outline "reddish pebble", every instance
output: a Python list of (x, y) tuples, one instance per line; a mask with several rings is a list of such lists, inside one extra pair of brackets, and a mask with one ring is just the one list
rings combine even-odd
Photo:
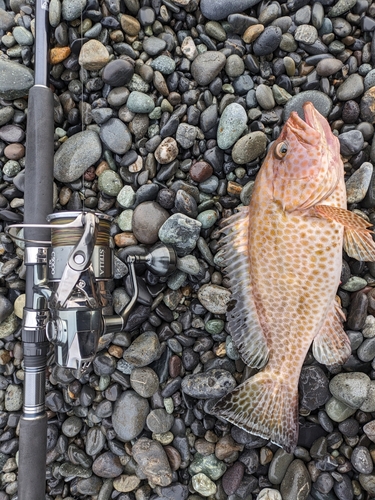
[(17, 160), (21, 159), (24, 155), (25, 153), (25, 149), (23, 145), (19, 143), (12, 143), (5, 147), (4, 151), (4, 155), (10, 160)]
[(84, 176), (84, 180), (87, 181), (92, 181), (95, 179), (96, 175), (95, 171), (95, 167), (91, 166), (85, 171)]
[(245, 465), (241, 462), (237, 461), (226, 471), (222, 477), (222, 486), (225, 492), (228, 496), (234, 494), (238, 488), (243, 478), (245, 470)]
[(180, 468), (181, 462), (181, 456), (177, 449), (169, 445), (165, 446), (164, 445), (164, 450), (166, 453), (172, 471), (176, 471)]
[(190, 171), (189, 171), (191, 179), (196, 182), (202, 182), (206, 180), (213, 174), (213, 170), (212, 166), (208, 163), (204, 161), (199, 161), (197, 162), (191, 166)]
[(174, 355), (170, 358), (169, 363), (169, 373), (172, 378), (174, 378), (180, 375), (181, 365), (181, 359), (179, 356), (175, 355)]

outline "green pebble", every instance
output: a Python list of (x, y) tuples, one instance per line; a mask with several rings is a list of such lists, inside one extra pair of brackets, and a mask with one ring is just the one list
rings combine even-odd
[(160, 106), (156, 106), (150, 114), (149, 112), (149, 117), (150, 119), (154, 119), (156, 120), (160, 119), (162, 114), (162, 110)]
[(131, 91), (136, 91), (143, 92), (147, 93), (149, 90), (149, 84), (148, 84), (137, 74), (135, 72), (130, 81), (127, 85), (128, 90)]
[(227, 93), (228, 94), (234, 94), (235, 92), (233, 86), (230, 84), (223, 84), (222, 87), (223, 92)]
[(117, 197), (117, 201), (122, 208), (129, 208), (133, 206), (135, 202), (136, 196), (136, 195), (132, 187), (128, 185), (125, 185), (118, 194)]
[(125, 210), (118, 216), (117, 223), (120, 229), (123, 231), (131, 232), (132, 230), (133, 210), (128, 209), (126, 210)]
[(192, 476), (199, 473), (203, 473), (207, 476), (213, 481), (217, 481), (225, 472), (227, 468), (225, 464), (222, 461), (218, 460), (214, 454), (209, 455), (205, 456), (197, 452), (194, 456), (193, 460), (189, 467), (189, 472)]
[(227, 39), (227, 35), (225, 30), (219, 22), (215, 21), (209, 21), (209, 22), (205, 24), (205, 28), (206, 34), (212, 38), (213, 38), (218, 41), (223, 42)]
[(202, 212), (197, 216), (197, 220), (202, 223), (202, 228), (205, 229), (212, 227), (216, 222), (218, 218), (218, 213), (214, 210), (207, 210), (203, 212)]
[(110, 376), (106, 375), (101, 375), (99, 381), (99, 391), (103, 391), (107, 389), (109, 387), (111, 380)]
[(325, 404), (325, 409), (328, 415), (333, 421), (337, 422), (341, 422), (345, 420), (355, 413), (358, 410), (349, 406), (333, 397)]
[(160, 130), (160, 128), (158, 124), (151, 124), (153, 125), (149, 126), (147, 133), (149, 138), (155, 137), (154, 136), (159, 134)]
[(100, 191), (109, 196), (117, 196), (123, 187), (123, 183), (121, 177), (115, 172), (111, 170), (106, 170), (98, 177), (98, 186)]
[(340, 289), (341, 288), (346, 291), (353, 292), (360, 290), (366, 287), (368, 282), (364, 279), (356, 276), (352, 276), (345, 284), (341, 285)]
[(164, 402), (164, 407), (167, 413), (169, 414), (173, 414), (174, 408), (174, 406), (173, 399), (170, 397), (166, 398), (164, 398), (163, 404)]
[(155, 104), (152, 97), (142, 92), (136, 91), (130, 92), (127, 102), (127, 108), (131, 111), (135, 113), (147, 114), (152, 112), (155, 107)]
[(219, 334), (223, 331), (225, 324), (224, 320), (218, 319), (211, 319), (206, 322), (204, 327), (207, 332), (211, 334)]
[(187, 276), (188, 275), (184, 272), (179, 270), (176, 270), (168, 279), (167, 283), (168, 287), (172, 290), (178, 290), (185, 283)]
[(21, 170), (21, 168), (18, 162), (14, 160), (8, 160), (3, 167), (3, 173), (8, 176), (11, 177), (13, 177), (17, 175)]
[(255, 182), (253, 181), (249, 181), (243, 188), (240, 194), (240, 199), (244, 206), (248, 206), (250, 202), (252, 194), (254, 187)]
[(226, 341), (226, 353), (229, 359), (236, 360), (240, 359), (240, 356), (236, 347), (233, 342), (233, 340), (231, 336), (227, 336)]
[(155, 70), (160, 71), (162, 74), (169, 75), (175, 71), (176, 65), (175, 61), (170, 57), (163, 55), (161, 55), (154, 59), (151, 63), (151, 67)]

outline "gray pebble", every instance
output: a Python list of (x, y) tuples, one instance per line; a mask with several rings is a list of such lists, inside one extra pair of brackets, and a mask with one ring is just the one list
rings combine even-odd
[(302, 107), (304, 103), (309, 101), (312, 102), (315, 107), (323, 116), (327, 117), (331, 110), (332, 106), (332, 101), (327, 95), (322, 92), (315, 90), (303, 91), (298, 94), (294, 96), (287, 102), (285, 106), (283, 117), (285, 122), (292, 111), (296, 111), (302, 119), (304, 118), (303, 113), (303, 109)]
[(124, 359), (129, 363), (137, 367), (142, 367), (148, 365), (160, 357), (160, 345), (158, 337), (155, 332), (151, 331), (146, 331), (137, 337), (132, 343), (126, 350), (123, 355)]
[(231, 298), (231, 293), (228, 289), (218, 285), (206, 284), (201, 286), (198, 292), (198, 299), (206, 309), (215, 314), (225, 314), (227, 311), (227, 306)]
[(342, 373), (337, 375), (331, 379), (329, 387), (333, 396), (340, 401), (354, 408), (359, 408), (364, 401), (366, 399), (370, 384), (370, 379), (366, 374), (358, 372), (354, 372), (352, 373)]
[(161, 227), (159, 231), (159, 238), (164, 243), (173, 245), (177, 253), (180, 257), (190, 254), (195, 247), (200, 233), (201, 223), (183, 214), (177, 213), (168, 218)]
[(284, 478), (281, 484), (280, 490), (283, 500), (306, 500), (309, 494), (311, 486), (311, 479), (307, 469), (302, 460), (297, 459), (292, 462), (288, 468)]
[(213, 369), (206, 372), (185, 376), (182, 382), (181, 388), (183, 392), (193, 397), (201, 399), (219, 398), (226, 394), (236, 386), (236, 382), (232, 375), (228, 371), (220, 369)]
[(120, 119), (116, 118), (111, 118), (101, 126), (100, 131), (100, 137), (107, 148), (113, 152), (119, 154), (124, 154), (131, 148), (132, 142), (132, 138), (127, 126)]
[(225, 150), (231, 147), (240, 137), (246, 128), (247, 120), (247, 116), (246, 112), (242, 106), (236, 103), (230, 103), (224, 110), (221, 116), (218, 128), (217, 139), (218, 146), (222, 149)]
[(359, 169), (354, 172), (351, 176), (346, 183), (347, 199), (347, 203), (358, 203), (364, 199), (368, 190), (371, 180), (373, 172), (373, 165), (369, 162), (364, 162)]
[(205, 86), (211, 83), (216, 77), (223, 68), (226, 62), (226, 58), (224, 54), (220, 52), (214, 51), (206, 51), (195, 58), (191, 66), (191, 72), (194, 79), (198, 84), (198, 85)]
[(357, 74), (353, 74), (348, 76), (348, 77), (338, 88), (336, 92), (337, 98), (342, 101), (346, 101), (350, 100), (355, 99), (363, 94), (364, 90), (364, 84), (363, 77)]
[(7, 99), (15, 99), (23, 97), (34, 84), (34, 74), (31, 69), (16, 62), (0, 58), (0, 97)]
[(149, 410), (149, 405), (146, 399), (143, 398), (133, 391), (127, 390), (126, 392), (122, 393), (115, 403), (112, 418), (112, 424), (118, 438), (122, 441), (129, 441), (137, 437), (144, 427)]

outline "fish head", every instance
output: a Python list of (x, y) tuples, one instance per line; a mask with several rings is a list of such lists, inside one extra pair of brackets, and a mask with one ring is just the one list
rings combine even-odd
[(284, 126), (279, 137), (272, 146), (267, 157), (268, 178), (272, 183), (272, 195), (274, 200), (279, 203), (284, 211), (305, 210), (321, 203), (333, 193), (343, 175), (343, 167), (340, 155), (339, 141), (333, 134), (327, 121), (315, 108), (310, 102), (304, 104), (305, 121), (296, 112), (292, 112)]

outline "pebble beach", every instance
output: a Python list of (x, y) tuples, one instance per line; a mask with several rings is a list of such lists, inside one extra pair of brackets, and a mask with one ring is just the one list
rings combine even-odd
[[(96, 210), (112, 217), (111, 232), (115, 246), (114, 278), (108, 284), (109, 303), (104, 314), (118, 314), (131, 299), (132, 290), (126, 256), (144, 253), (159, 241), (172, 246), (178, 256), (175, 272), (163, 278), (138, 264), (137, 274), (142, 292), (123, 332), (105, 335), (93, 364), (81, 377), (55, 364), (51, 354), (47, 368), (46, 407), (48, 418), (46, 500), (368, 500), (375, 497), (375, 263), (356, 262), (344, 253), (339, 298), (346, 316), (345, 326), (353, 352), (343, 367), (320, 365), (309, 352), (300, 376), (300, 435), (293, 455), (212, 415), (213, 404), (252, 373), (241, 360), (227, 329), (225, 314), (232, 295), (223, 269), (222, 230), (224, 220), (250, 201), (255, 178), (268, 149), (292, 111), (302, 112), (303, 103), (310, 100), (329, 122), (339, 140), (344, 166), (349, 210), (375, 224), (375, 139), (375, 4), (369, 0), (273, 1), (262, 0), (50, 0), (50, 83), (54, 93), (54, 211)], [(28, 93), (34, 82), (34, 0), (0, 0), (0, 500), (17, 500), (19, 431), (24, 379), (21, 330), (25, 285), (24, 245), (5, 234), (6, 225), (23, 220), (25, 154)]]

